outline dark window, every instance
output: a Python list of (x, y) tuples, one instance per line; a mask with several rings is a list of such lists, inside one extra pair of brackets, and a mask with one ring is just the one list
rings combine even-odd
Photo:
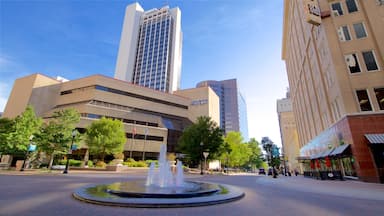
[(87, 114), (88, 119), (89, 118), (99, 119), (102, 117), (100, 115), (94, 114)]
[(348, 28), (347, 26), (343, 26), (342, 28), (344, 35), (345, 40), (347, 41), (351, 40), (351, 39)]
[(70, 94), (72, 93), (72, 90), (68, 90), (67, 91), (63, 91), (59, 94), (63, 95)]
[(367, 37), (367, 36), (363, 23), (355, 23), (357, 24), (353, 24), (354, 30), (355, 30), (356, 38), (358, 39), (362, 38)]
[(350, 13), (358, 11), (357, 5), (355, 1), (356, 0), (346, 0), (346, 4), (348, 9), (349, 14)]
[(358, 101), (360, 108), (361, 111), (372, 111), (372, 109), (370, 101), (366, 90), (357, 90), (356, 93)]
[(361, 72), (357, 58), (356, 54), (349, 54), (351, 55), (346, 55), (345, 57), (346, 63), (349, 69), (350, 73), (356, 73)]
[(374, 89), (375, 93), (379, 106), (380, 110), (384, 110), (384, 88), (376, 88)]
[(366, 65), (367, 70), (369, 71), (378, 70), (378, 68), (374, 55), (372, 51), (368, 51), (366, 52), (362, 52), (363, 57)]
[(342, 7), (340, 2), (336, 2), (338, 3), (333, 3), (331, 6), (333, 13), (334, 16), (339, 16), (343, 15), (343, 12)]

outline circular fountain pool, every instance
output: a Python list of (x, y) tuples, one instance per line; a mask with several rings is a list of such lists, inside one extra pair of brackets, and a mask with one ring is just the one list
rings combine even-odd
[(211, 205), (229, 202), (237, 200), (243, 197), (244, 193), (235, 187), (227, 185), (204, 182), (198, 182), (186, 181), (186, 185), (182, 187), (171, 187), (165, 188), (149, 186), (145, 186), (145, 181), (130, 181), (126, 182), (118, 182), (110, 184), (97, 185), (93, 185), (81, 188), (75, 191), (72, 195), (77, 199), (87, 202), (96, 204), (129, 207), (144, 207), (148, 208), (169, 207), (181, 207), (198, 206)]

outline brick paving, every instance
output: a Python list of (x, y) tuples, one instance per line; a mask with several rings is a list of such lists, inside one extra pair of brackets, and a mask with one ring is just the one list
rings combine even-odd
[(127, 181), (140, 178), (145, 178), (146, 170), (133, 169), (123, 173), (101, 172), (87, 172), (70, 170), (69, 174), (65, 175), (58, 171), (50, 172), (28, 171), (24, 172), (6, 171), (0, 171), (0, 216), (7, 216), (21, 215), (26, 216), (44, 215), (65, 216), (90, 215), (94, 216), (111, 215), (124, 215), (179, 216), (198, 216), (213, 215), (228, 216), (269, 215), (316, 215), (381, 215), (384, 211), (384, 185), (352, 181), (324, 181), (305, 178), (301, 176), (295, 177), (280, 176), (276, 179), (266, 176), (260, 176), (248, 174), (216, 175), (186, 175), (186, 179), (191, 179), (235, 185), (247, 193), (243, 199), (229, 203), (210, 206), (181, 208), (127, 208), (95, 205), (81, 202), (72, 198), (71, 194), (76, 189), (85, 185), (109, 183), (120, 181)]

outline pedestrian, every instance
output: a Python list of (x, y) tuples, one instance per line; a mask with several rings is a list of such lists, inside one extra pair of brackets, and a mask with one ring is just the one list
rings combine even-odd
[(299, 172), (298, 174), (298, 171), (296, 167), (294, 171), (295, 172), (295, 176), (298, 176)]

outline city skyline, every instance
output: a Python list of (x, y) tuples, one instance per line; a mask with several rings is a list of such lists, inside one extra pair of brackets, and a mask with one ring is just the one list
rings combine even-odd
[[(249, 137), (253, 137), (260, 141), (263, 136), (269, 136), (276, 144), (280, 145), (280, 136), (276, 108), (276, 100), (284, 97), (288, 85), (284, 64), (281, 59), (282, 1), (264, 2), (238, 1), (235, 8), (231, 1), (222, 0), (213, 2), (201, 1), (192, 2), (178, 1), (167, 2), (171, 8), (179, 7), (182, 14), (183, 44), (183, 55), (181, 89), (191, 88), (203, 80), (222, 80), (236, 78), (247, 102)], [(133, 1), (103, 1), (75, 2), (56, 1), (55, 3), (35, 1), (25, 2), (1, 1), (1, 41), (0, 71), (2, 79), (0, 81), (0, 112), (3, 110), (15, 79), (29, 74), (38, 72), (50, 76), (62, 76), (68, 79), (74, 79), (95, 74), (101, 74), (113, 77), (125, 10)], [(164, 1), (138, 1), (145, 10), (164, 7)]]

